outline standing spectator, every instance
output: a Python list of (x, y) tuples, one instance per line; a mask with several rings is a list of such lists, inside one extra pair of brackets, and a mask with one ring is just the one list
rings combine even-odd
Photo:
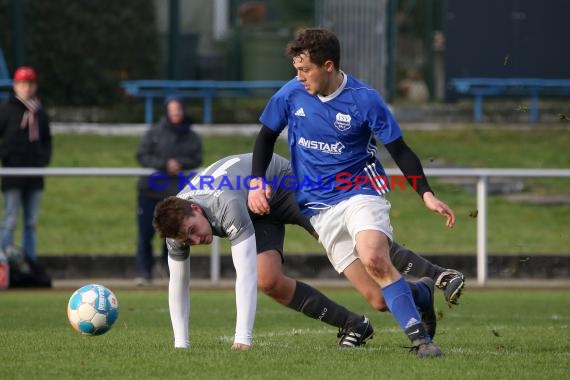
[[(49, 119), (37, 95), (37, 75), (34, 69), (30, 67), (19, 67), (14, 74), (13, 92), (5, 102), (0, 105), (0, 155), (3, 167), (46, 167), (50, 162), (52, 150)], [(1, 233), (1, 243), (3, 249), (13, 244), (13, 237), (20, 207), (23, 207), (23, 228), (22, 245), (25, 255), (34, 262), (36, 258), (36, 226), (44, 183), (44, 178), (40, 176), (31, 177), (3, 177), (1, 186), (4, 200), (3, 217)]]
[[(168, 175), (169, 181), (165, 179), (160, 183), (152, 183), (149, 177), (140, 177), (138, 184), (137, 214), (138, 228), (138, 237), (136, 259), (140, 277), (136, 279), (138, 285), (148, 285), (152, 280), (153, 259), (152, 242), (154, 231), (152, 224), (153, 215), (156, 204), (165, 197), (175, 195), (180, 191), (178, 187), (178, 173), (187, 170), (196, 168), (202, 164), (202, 144), (199, 135), (191, 129), (191, 121), (185, 112), (182, 99), (171, 95), (165, 101), (165, 115), (156, 126), (149, 129), (140, 143), (137, 153), (137, 159), (143, 167), (152, 168)], [(162, 255), (162, 262), (163, 268), (167, 268), (167, 248), (163, 244)]]

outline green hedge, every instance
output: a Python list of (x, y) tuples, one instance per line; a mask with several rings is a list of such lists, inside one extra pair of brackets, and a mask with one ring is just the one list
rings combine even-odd
[[(128, 0), (114, 1), (110, 0), (88, 1), (66, 0), (29, 0), (24, 2), (24, 20), (25, 64), (35, 67), (38, 72), (42, 96), (49, 104), (60, 105), (108, 105), (116, 101), (122, 93), (118, 85), (120, 80), (131, 78), (156, 78), (159, 70), (159, 51), (153, 0)], [(3, 48), (10, 71), (13, 72), (16, 64), (12, 46), (15, 21), (12, 17), (11, 0), (0, 0), (0, 46)]]

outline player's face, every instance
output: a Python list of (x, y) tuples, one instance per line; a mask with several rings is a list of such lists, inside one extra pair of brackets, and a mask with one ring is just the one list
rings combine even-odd
[(202, 209), (193, 203), (192, 207), (194, 212), (194, 216), (189, 216), (184, 219), (179, 232), (181, 242), (190, 245), (200, 245), (211, 244), (213, 236), (211, 226)]
[(297, 74), (297, 78), (304, 86), (307, 91), (312, 95), (329, 95), (337, 89), (334, 86), (334, 64), (330, 61), (326, 61), (324, 65), (320, 66), (312, 62), (307, 54), (302, 54), (293, 58), (293, 66), (295, 67)]

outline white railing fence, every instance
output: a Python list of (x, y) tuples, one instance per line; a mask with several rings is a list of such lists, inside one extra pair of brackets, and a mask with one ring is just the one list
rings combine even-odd
[[(451, 168), (436, 168), (424, 170), (427, 177), (464, 177), (477, 178), (477, 283), (483, 286), (487, 280), (487, 217), (488, 211), (487, 207), (488, 187), (489, 178), (496, 177), (524, 178), (531, 177), (554, 178), (570, 178), (570, 169), (498, 169), (476, 168), (471, 169)], [(157, 170), (141, 168), (0, 168), (0, 177), (7, 176), (28, 176), (32, 175), (53, 176), (104, 176), (108, 177), (119, 176), (139, 176), (152, 174)], [(220, 257), (219, 238), (215, 237), (211, 246), (211, 263), (210, 273), (212, 285), (218, 284), (220, 280)], [(385, 173), (389, 176), (403, 175), (398, 169), (387, 169)]]

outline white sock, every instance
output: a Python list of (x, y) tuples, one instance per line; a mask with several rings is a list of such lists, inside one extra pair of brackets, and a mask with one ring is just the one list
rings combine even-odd
[(169, 287), (168, 290), (170, 315), (174, 336), (174, 344), (175, 348), (190, 348), (189, 333), (189, 315), (190, 309), (189, 294), (190, 272), (190, 258), (183, 261), (173, 260), (169, 255), (168, 262), (170, 273)]

